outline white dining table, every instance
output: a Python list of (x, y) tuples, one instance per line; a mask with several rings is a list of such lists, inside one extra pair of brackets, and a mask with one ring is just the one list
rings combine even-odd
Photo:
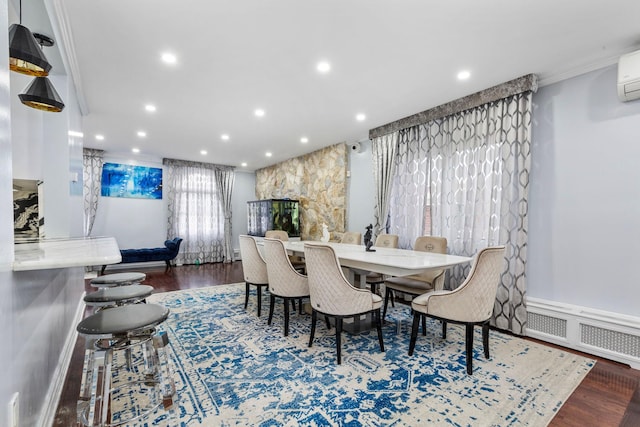
[(330, 242), (325, 243), (312, 241), (285, 241), (285, 249), (294, 254), (304, 255), (304, 243), (317, 244), (323, 244), (333, 247), (341, 266), (363, 271), (375, 272), (392, 276), (406, 276), (420, 273), (434, 269), (445, 269), (455, 265), (471, 262), (472, 258), (461, 256), (392, 248), (373, 248), (376, 252), (367, 252), (364, 245), (359, 245)]

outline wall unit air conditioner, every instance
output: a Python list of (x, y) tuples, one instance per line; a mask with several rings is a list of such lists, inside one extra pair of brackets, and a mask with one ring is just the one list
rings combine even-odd
[(617, 89), (619, 99), (624, 102), (634, 100), (640, 98), (640, 50), (621, 56), (618, 63), (618, 78)]

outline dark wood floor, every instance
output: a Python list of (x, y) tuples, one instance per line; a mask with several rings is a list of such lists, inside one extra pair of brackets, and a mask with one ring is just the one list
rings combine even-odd
[[(578, 427), (595, 426), (614, 426), (635, 427), (640, 426), (640, 372), (625, 365), (589, 355), (584, 355), (597, 360), (595, 366), (566, 402), (549, 425), (555, 427), (574, 426)], [(229, 283), (243, 282), (242, 267), (240, 261), (229, 264), (207, 264), (196, 266), (186, 266), (176, 267), (167, 272), (161, 267), (135, 270), (148, 274), (145, 284), (152, 285), (157, 293)], [(84, 340), (79, 338), (70, 364), (53, 426), (60, 427), (76, 426), (76, 403), (79, 391), (84, 352)], [(94, 290), (86, 283), (87, 292)], [(583, 353), (567, 350), (579, 354)]]

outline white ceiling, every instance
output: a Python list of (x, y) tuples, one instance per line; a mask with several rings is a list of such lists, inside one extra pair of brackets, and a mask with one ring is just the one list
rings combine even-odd
[[(83, 130), (85, 147), (103, 148), (110, 154), (132, 156), (131, 147), (139, 147), (141, 156), (166, 157), (239, 166), (245, 161), (250, 171), (333, 144), (364, 140), (370, 129), (529, 73), (537, 73), (543, 85), (616, 62), (618, 55), (640, 48), (640, 0), (581, 1), (577, 0), (451, 0), (447, 1), (407, 0), (194, 0), (186, 1), (164, 0), (49, 0), (63, 6), (58, 18), (67, 23), (79, 75), (74, 75), (87, 107)], [(159, 59), (163, 51), (173, 52), (179, 60), (176, 66), (167, 66)], [(333, 69), (324, 76), (315, 70), (319, 60), (329, 60)], [(472, 73), (469, 80), (460, 83), (455, 75), (464, 68)], [(259, 119), (252, 114), (255, 108), (264, 108), (266, 115)], [(148, 102), (158, 107), (152, 115), (143, 109)], [(359, 123), (354, 116), (362, 111), (367, 119)], [(146, 139), (137, 138), (137, 130), (147, 131)], [(95, 141), (94, 134), (103, 134), (105, 141)], [(220, 140), (223, 133), (231, 135), (228, 142)], [(310, 138), (307, 144), (299, 143), (302, 136)]]

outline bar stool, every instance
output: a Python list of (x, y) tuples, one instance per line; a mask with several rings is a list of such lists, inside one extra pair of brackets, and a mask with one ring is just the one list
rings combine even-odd
[(121, 286), (113, 288), (101, 288), (97, 291), (85, 295), (84, 301), (87, 306), (97, 307), (101, 309), (145, 302), (146, 298), (150, 296), (154, 288), (148, 285), (129, 285), (127, 286)]
[(90, 281), (91, 286), (101, 288), (107, 288), (119, 286), (123, 286), (136, 284), (140, 283), (146, 279), (146, 274), (137, 272), (128, 272), (124, 273), (119, 273), (109, 274), (101, 276), (94, 278)]
[[(80, 322), (77, 327), (78, 333), (86, 339), (86, 348), (77, 414), (79, 423), (88, 426), (114, 426), (128, 423), (146, 416), (161, 406), (166, 410), (171, 408), (174, 402), (176, 391), (166, 349), (169, 337), (164, 332), (156, 333), (156, 327), (167, 319), (169, 312), (168, 308), (155, 304), (133, 304), (101, 310)], [(123, 351), (128, 352), (137, 350), (137, 363), (114, 365), (114, 352)], [(113, 405), (119, 399), (125, 400), (122, 411)], [(107, 423), (110, 411), (112, 417)]]

